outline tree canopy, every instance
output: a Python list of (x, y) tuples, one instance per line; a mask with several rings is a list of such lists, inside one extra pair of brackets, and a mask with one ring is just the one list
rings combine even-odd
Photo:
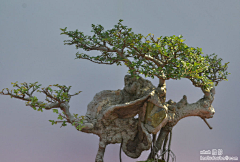
[(207, 90), (213, 86), (214, 82), (216, 86), (221, 80), (227, 80), (227, 75), (230, 74), (226, 71), (229, 63), (222, 64), (222, 59), (217, 57), (217, 55), (213, 54), (204, 56), (201, 48), (190, 47), (184, 43), (183, 35), (175, 36), (161, 36), (156, 38), (151, 33), (146, 36), (139, 34), (135, 34), (132, 29), (122, 24), (123, 19), (118, 22), (111, 30), (104, 30), (103, 25), (96, 25), (92, 24), (92, 29), (93, 35), (89, 36), (77, 30), (73, 31), (67, 31), (67, 28), (61, 29), (63, 34), (68, 35), (71, 39), (64, 41), (66, 45), (75, 45), (78, 50), (80, 48), (86, 51), (91, 51), (96, 50), (101, 52), (101, 54), (96, 56), (92, 56), (82, 53), (76, 53), (76, 59), (85, 59), (100, 64), (105, 64), (110, 65), (114, 64), (119, 65), (125, 64), (129, 69), (129, 73), (133, 76), (138, 78), (140, 73), (148, 77), (156, 77), (163, 80), (187, 78), (191, 80), (194, 86), (203, 88), (203, 89)]
[[(121, 90), (112, 91), (106, 90), (102, 91), (96, 94), (92, 101), (88, 105), (88, 109), (85, 116), (80, 116), (77, 114), (71, 114), (69, 110), (70, 106), (69, 103), (72, 96), (78, 95), (81, 91), (71, 95), (69, 92), (72, 87), (58, 84), (50, 85), (44, 88), (40, 88), (41, 84), (37, 82), (28, 84), (26, 82), (18, 84), (18, 82), (12, 83), (14, 89), (10, 90), (6, 88), (0, 91), (0, 94), (10, 96), (25, 101), (27, 105), (38, 111), (51, 110), (58, 115), (59, 121), (49, 120), (53, 125), (59, 123), (65, 126), (69, 123), (73, 125), (77, 130), (87, 133), (92, 133), (98, 135), (100, 139), (98, 152), (95, 161), (102, 162), (106, 146), (111, 143), (121, 143), (121, 147), (128, 157), (136, 158), (141, 155), (142, 151), (152, 148), (149, 159), (153, 159), (161, 148), (164, 155), (168, 138), (168, 134), (170, 134), (168, 153), (170, 150), (171, 136), (172, 128), (183, 118), (190, 116), (198, 116), (202, 118), (210, 128), (205, 118), (212, 118), (215, 112), (212, 104), (215, 93), (214, 82), (216, 86), (221, 80), (227, 80), (228, 71), (227, 73), (228, 63), (222, 64), (222, 59), (213, 54), (209, 55), (203, 55), (202, 49), (197, 47), (190, 47), (184, 43), (183, 35), (175, 36), (161, 36), (156, 38), (151, 33), (146, 36), (139, 34), (135, 34), (132, 29), (122, 24), (122, 19), (112, 29), (106, 30), (100, 25), (92, 25), (93, 36), (86, 35), (82, 32), (77, 31), (67, 31), (67, 28), (61, 29), (63, 33), (71, 38), (64, 41), (66, 45), (75, 45), (77, 49), (82, 49), (86, 51), (100, 51), (100, 55), (94, 56), (77, 52), (76, 59), (85, 59), (98, 64), (105, 64), (110, 65), (115, 64), (119, 66), (123, 64), (127, 66), (131, 75), (126, 75), (124, 81), (126, 86)], [(165, 103), (166, 89), (165, 81), (171, 79), (180, 79), (185, 78), (190, 80), (194, 86), (201, 88), (204, 93), (204, 97), (193, 104), (188, 104), (186, 95), (177, 103), (170, 100)], [(159, 78), (159, 84), (157, 88), (149, 81), (140, 77), (141, 74), (146, 77)], [(36, 92), (44, 94), (46, 97), (45, 101), (39, 101), (37, 97), (33, 95)], [(160, 132), (156, 142), (156, 134), (159, 130)], [(139, 116), (137, 120), (134, 117), (137, 113)], [(126, 130), (131, 133), (124, 134)], [(154, 139), (151, 141), (151, 133)], [(60, 114), (58, 108), (62, 111)]]

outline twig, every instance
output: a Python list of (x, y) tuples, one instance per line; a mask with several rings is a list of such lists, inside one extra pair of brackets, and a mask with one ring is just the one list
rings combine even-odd
[(205, 118), (202, 118), (209, 128), (209, 129), (213, 129), (212, 128), (206, 120)]

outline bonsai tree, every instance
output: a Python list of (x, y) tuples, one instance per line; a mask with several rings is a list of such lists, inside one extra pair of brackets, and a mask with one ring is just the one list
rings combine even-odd
[[(72, 95), (68, 93), (71, 87), (63, 85), (50, 85), (45, 88), (40, 88), (41, 85), (37, 83), (12, 83), (15, 89), (11, 90), (7, 88), (3, 89), (1, 94), (6, 95), (26, 101), (26, 105), (31, 107), (35, 110), (42, 111), (51, 109), (58, 114), (59, 121), (49, 120), (52, 124), (62, 123), (62, 127), (69, 123), (76, 127), (77, 130), (87, 133), (94, 133), (100, 137), (99, 148), (96, 158), (97, 162), (102, 162), (106, 145), (112, 143), (121, 143), (122, 150), (129, 156), (133, 158), (139, 157), (142, 151), (151, 149), (148, 159), (160, 158), (158, 154), (160, 149), (162, 158), (164, 161), (164, 154), (168, 152), (167, 162), (169, 160), (172, 128), (183, 118), (189, 116), (198, 116), (202, 118), (210, 128), (211, 128), (205, 119), (213, 117), (214, 109), (211, 105), (214, 99), (215, 88), (221, 80), (227, 80), (227, 67), (228, 63), (222, 64), (222, 59), (213, 54), (209, 55), (203, 55), (201, 48), (190, 47), (185, 44), (182, 36), (169, 36), (155, 38), (153, 34), (148, 34), (146, 37), (141, 34), (135, 34), (132, 29), (122, 24), (123, 20), (119, 20), (118, 24), (112, 29), (106, 30), (100, 25), (92, 25), (92, 29), (93, 35), (89, 36), (79, 31), (68, 31), (67, 28), (61, 29), (63, 34), (71, 38), (64, 41), (66, 45), (74, 45), (78, 49), (82, 49), (86, 51), (99, 51), (99, 55), (95, 56), (91, 56), (83, 53), (76, 53), (76, 59), (85, 59), (98, 64), (102, 64), (111, 65), (116, 64), (117, 66), (124, 65), (129, 68), (128, 73), (124, 78), (125, 86), (123, 90), (111, 91), (107, 90), (97, 93), (92, 102), (89, 103), (87, 112), (85, 116), (80, 116), (77, 114), (71, 114), (69, 110), (69, 103), (72, 96), (78, 95), (81, 91)], [(190, 80), (195, 87), (200, 87), (205, 97), (194, 103), (188, 104), (186, 95), (177, 103), (171, 100), (166, 101), (166, 81), (172, 79), (179, 80), (182, 78), (186, 78)], [(149, 81), (142, 78), (142, 76), (160, 79), (157, 88)], [(32, 94), (36, 91), (42, 93), (46, 96), (46, 102), (39, 101), (37, 97)], [(134, 118), (138, 113), (138, 119)], [(160, 131), (158, 137), (155, 135)], [(168, 149), (165, 148), (168, 142)], [(60, 114), (59, 109), (63, 111)]]

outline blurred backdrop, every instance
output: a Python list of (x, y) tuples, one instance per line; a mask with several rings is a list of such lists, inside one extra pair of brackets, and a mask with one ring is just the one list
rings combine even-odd
[[(121, 67), (95, 64), (86, 60), (74, 60), (77, 51), (74, 46), (64, 46), (62, 41), (68, 38), (60, 34), (60, 28), (66, 27), (70, 30), (78, 29), (87, 34), (91, 34), (91, 24), (101, 24), (107, 29), (111, 29), (120, 19), (124, 19), (123, 24), (132, 28), (135, 33), (141, 33), (145, 36), (149, 33), (159, 36), (183, 35), (188, 46), (198, 47), (202, 48), (205, 54), (216, 53), (219, 57), (223, 58), (223, 62), (230, 62), (228, 70), (231, 74), (226, 81), (221, 82), (216, 88), (216, 95), (213, 105), (216, 112), (213, 119), (208, 120), (213, 129), (209, 129), (205, 123), (198, 117), (191, 117), (181, 120), (174, 128), (171, 148), (177, 157), (177, 162), (200, 162), (200, 150), (223, 149), (223, 155), (236, 156), (240, 159), (240, 123), (239, 92), (240, 30), (240, 0), (204, 0), (200, 1), (194, 0), (190, 1), (184, 0), (178, 1), (148, 0), (72, 0), (68, 1), (50, 0), (35, 1), (29, 0), (0, 0), (0, 89), (10, 87), (12, 82), (38, 82), (44, 86), (57, 83), (72, 86), (71, 93), (82, 91), (78, 96), (72, 98), (70, 104), (72, 113), (77, 113), (81, 115), (85, 115), (88, 103), (92, 100), (95, 94), (103, 90), (113, 90), (122, 89), (124, 84), (124, 77), (127, 73), (127, 67)], [(98, 136), (76, 131), (73, 126), (61, 127), (57, 125), (52, 126), (48, 120), (58, 118), (52, 111), (36, 112), (31, 107), (26, 107), (24, 102), (16, 99), (12, 99), (8, 96), (0, 96), (0, 162), (64, 162), (68, 161), (93, 162), (98, 148)], [(193, 86), (189, 80), (183, 79), (179, 81), (171, 80), (167, 81), (167, 98), (178, 102), (183, 95), (187, 95), (189, 103), (199, 100), (203, 95), (200, 89)], [(119, 161), (119, 144), (106, 146), (105, 162), (112, 162)], [(138, 159), (128, 158), (123, 152), (122, 156), (123, 162), (132, 162), (146, 159), (149, 152), (145, 151)], [(156, 86), (159, 80), (151, 80)], [(44, 96), (38, 95), (43, 100)]]

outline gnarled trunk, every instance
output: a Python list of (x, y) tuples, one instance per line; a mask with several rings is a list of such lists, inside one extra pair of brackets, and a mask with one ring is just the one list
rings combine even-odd
[[(167, 144), (167, 137), (169, 133), (179, 120), (188, 116), (199, 116), (202, 118), (210, 118), (214, 115), (214, 110), (211, 105), (214, 98), (214, 88), (210, 92), (204, 91), (204, 97), (195, 103), (191, 104), (187, 104), (187, 97), (185, 96), (177, 103), (170, 100), (165, 103), (166, 91), (166, 87), (165, 80), (160, 80), (160, 84), (157, 88), (153, 86), (151, 82), (142, 78), (136, 79), (127, 75), (125, 78), (125, 87), (121, 90), (114, 91), (108, 90), (103, 91), (96, 94), (93, 100), (89, 103), (86, 115), (86, 120), (84, 124), (86, 127), (82, 129), (83, 132), (96, 134), (100, 137), (99, 148), (96, 158), (96, 162), (102, 162), (104, 154), (105, 148), (108, 144), (122, 143), (122, 149), (125, 154), (130, 157), (135, 158), (139, 157), (141, 155), (142, 151), (150, 149), (152, 143), (151, 138), (151, 134), (156, 134), (160, 129), (160, 133), (154, 145), (151, 153), (149, 156), (150, 159), (154, 157), (162, 147), (163, 143)], [(138, 113), (138, 118), (134, 118)]]
[[(170, 100), (166, 103), (168, 108), (168, 122), (160, 131), (160, 133), (157, 139), (156, 143), (153, 143), (153, 148), (150, 153), (148, 159), (154, 159), (154, 158), (161, 148), (162, 150), (163, 142), (166, 143), (167, 137), (169, 133), (172, 129), (178, 122), (180, 120), (186, 117), (191, 116), (198, 116), (202, 118), (206, 123), (209, 127), (211, 130), (211, 128), (205, 119), (208, 118), (212, 118), (215, 112), (214, 108), (211, 105), (214, 99), (215, 92), (215, 88), (212, 88), (210, 91), (202, 90), (205, 96), (196, 102), (191, 104), (188, 104), (187, 99), (188, 98), (184, 95), (182, 99), (177, 103), (176, 103), (171, 100)], [(165, 149), (163, 146), (163, 150)]]

